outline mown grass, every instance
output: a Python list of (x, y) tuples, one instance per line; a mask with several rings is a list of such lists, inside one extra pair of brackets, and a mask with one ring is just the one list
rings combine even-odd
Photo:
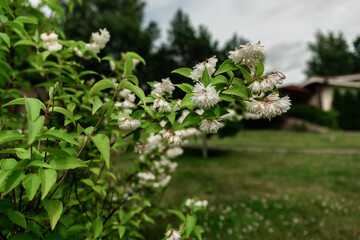
[[(211, 137), (208, 142), (209, 146), (232, 146), (255, 147), (275, 147), (298, 148), (360, 148), (360, 132), (346, 132), (338, 131), (325, 133), (293, 132), (289, 132), (273, 130), (246, 130), (240, 132), (234, 137), (220, 138), (216, 136)], [(200, 140), (195, 142), (200, 144)]]
[[(170, 207), (181, 203), (188, 197), (196, 196), (200, 198), (209, 200), (208, 214), (200, 219), (206, 230), (205, 239), (342, 239), (360, 239), (360, 154), (321, 154), (287, 153), (218, 152), (210, 152), (210, 157), (206, 159), (201, 157), (200, 152), (188, 149), (185, 154), (177, 159), (179, 166), (162, 201), (162, 205)], [(288, 142), (291, 142), (298, 146), (332, 147), (333, 143), (325, 144), (327, 137), (323, 135), (314, 135), (317, 140), (313, 140), (313, 134), (297, 133), (278, 133), (271, 131), (245, 131), (235, 138), (240, 139), (242, 144), (272, 146), (284, 145), (295, 147)], [(354, 141), (360, 134), (352, 134), (336, 133), (339, 140), (337, 147), (355, 147), (360, 144)], [(229, 145), (236, 144), (234, 140), (224, 139), (215, 144)], [(344, 138), (351, 146), (345, 145)]]

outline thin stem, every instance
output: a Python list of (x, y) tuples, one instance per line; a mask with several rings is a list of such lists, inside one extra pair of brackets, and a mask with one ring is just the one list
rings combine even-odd
[(89, 221), (92, 222), (92, 221), (88, 214), (85, 206), (81, 201), (78, 195), (77, 188), (77, 183), (75, 179), (75, 195), (81, 206), (83, 211), (86, 215)]
[[(89, 141), (91, 137), (94, 133), (100, 123), (105, 115), (107, 111), (108, 110), (104, 110), (104, 111), (93, 129), (89, 136), (88, 135), (83, 145), (76, 156), (76, 158), (80, 158), (79, 157), (85, 148), (85, 147)], [(56, 187), (50, 195), (49, 198), (50, 200), (52, 197), (56, 192), (59, 188), (63, 182), (65, 178), (69, 172), (69, 170), (67, 170), (58, 183)], [(118, 86), (115, 90), (115, 92), (112, 98), (112, 102), (115, 98), (117, 93), (120, 89)]]
[(120, 204), (118, 207), (114, 208), (111, 212), (105, 219), (103, 223), (104, 226), (105, 224), (113, 215), (117, 210), (119, 210), (122, 205), (126, 202), (130, 195), (128, 195)]

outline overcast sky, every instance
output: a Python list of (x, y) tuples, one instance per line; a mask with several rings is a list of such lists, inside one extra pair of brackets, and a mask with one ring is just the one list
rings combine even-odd
[(201, 24), (205, 25), (213, 35), (213, 39), (219, 40), (220, 46), (235, 33), (239, 34), (254, 43), (260, 40), (267, 49), (266, 70), (280, 70), (287, 76), (286, 83), (291, 84), (301, 83), (306, 77), (304, 73), (307, 59), (311, 56), (307, 48), (307, 43), (314, 40), (314, 36), (317, 30), (343, 32), (350, 46), (357, 35), (360, 35), (360, 0), (146, 0), (145, 17), (146, 22), (152, 20), (158, 23), (161, 30), (162, 40), (166, 40), (166, 35), (170, 20), (174, 17), (176, 10), (180, 8), (190, 16), (191, 23), (197, 27)]

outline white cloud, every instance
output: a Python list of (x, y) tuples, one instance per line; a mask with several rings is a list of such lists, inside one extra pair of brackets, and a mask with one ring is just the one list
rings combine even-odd
[(299, 83), (306, 78), (304, 71), (306, 67), (306, 62), (311, 55), (307, 49), (307, 43), (314, 40), (314, 34), (318, 29), (325, 32), (332, 31), (338, 32), (342, 31), (350, 44), (360, 32), (358, 25), (360, 21), (360, 0), (274, 0), (270, 1), (260, 0), (221, 0), (199, 0), (195, 1), (185, 0), (148, 0), (145, 10), (146, 21), (153, 20), (157, 22), (162, 30), (162, 40), (166, 40), (166, 31), (169, 27), (169, 23), (178, 8), (182, 8), (190, 17), (191, 22), (195, 26), (202, 24), (208, 27), (214, 38), (222, 44), (235, 33), (239, 34), (253, 42), (261, 41), (269, 51), (266, 66), (268, 70), (281, 70), (287, 75), (287, 83)]

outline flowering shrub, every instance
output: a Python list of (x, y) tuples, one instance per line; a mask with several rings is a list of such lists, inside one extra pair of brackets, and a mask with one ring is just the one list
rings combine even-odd
[[(139, 85), (139, 81), (134, 74), (137, 64), (146, 62), (138, 54), (131, 52), (123, 53), (122, 58), (117, 60), (109, 56), (101, 58), (97, 55), (111, 39), (110, 33), (104, 28), (92, 34), (90, 43), (68, 40), (41, 12), (22, 1), (1, 1), (1, 24), (0, 73), (2, 77), (1, 101), (0, 162), (1, 169), (0, 176), (0, 236), (5, 239), (16, 236), (32, 239), (48, 237), (53, 234), (64, 239), (78, 239), (78, 235), (88, 239), (130, 239), (145, 238), (144, 223), (156, 224), (155, 219), (174, 213), (179, 219), (179, 226), (168, 225), (164, 232), (164, 239), (201, 239), (203, 229), (197, 221), (197, 214), (205, 210), (208, 204), (206, 200), (188, 200), (185, 208), (166, 210), (159, 208), (157, 199), (165, 190), (171, 180), (171, 176), (178, 164), (170, 160), (184, 153), (181, 146), (189, 137), (210, 133), (214, 134), (229, 120), (236, 119), (247, 110), (256, 117), (270, 118), (287, 111), (290, 106), (289, 98), (279, 98), (275, 84), (281, 83), (285, 76), (278, 72), (263, 76), (264, 68), (262, 59), (266, 52), (260, 43), (253, 45), (247, 44), (229, 53), (230, 57), (216, 70), (217, 58), (213, 57), (198, 64), (193, 69), (182, 68), (172, 71), (194, 81), (194, 85), (186, 83), (174, 85), (169, 78), (150, 83), (152, 90), (147, 97)], [(82, 62), (93, 58), (100, 62), (109, 62), (111, 77), (84, 68)], [(117, 168), (125, 155), (134, 157), (134, 165), (130, 172), (122, 173)], [(31, 96), (26, 92), (35, 78), (39, 86), (47, 94), (43, 96)], [(56, 18), (62, 17), (60, 7), (54, 2), (48, 3)], [(173, 99), (172, 94), (176, 86), (186, 94), (182, 99)]]

